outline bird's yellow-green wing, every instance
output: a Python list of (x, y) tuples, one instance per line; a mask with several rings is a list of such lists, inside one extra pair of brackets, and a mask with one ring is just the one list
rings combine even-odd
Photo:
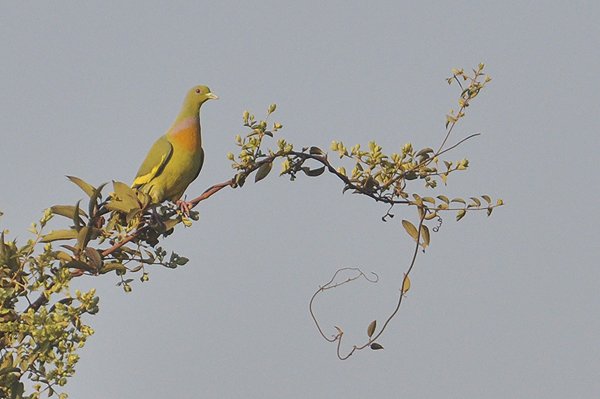
[(139, 169), (132, 185), (134, 188), (139, 187), (147, 183), (160, 174), (171, 157), (173, 152), (173, 148), (171, 144), (164, 135), (154, 143)]
[(190, 182), (194, 181), (198, 176), (203, 166), (204, 160), (204, 151), (202, 147), (199, 148), (199, 153), (198, 155), (200, 160), (199, 165), (196, 172), (195, 173), (194, 177), (192, 178)]

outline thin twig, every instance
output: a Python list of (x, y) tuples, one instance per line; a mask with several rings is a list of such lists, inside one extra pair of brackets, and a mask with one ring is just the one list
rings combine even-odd
[[(389, 315), (378, 333), (368, 339), (366, 343), (360, 346), (354, 345), (350, 351), (343, 356), (341, 352), (341, 345), (343, 337), (343, 331), (338, 327), (335, 328), (339, 332), (331, 338), (327, 337), (323, 331), (321, 326), (313, 310), (313, 304), (316, 297), (325, 290), (339, 286), (362, 277), (370, 281), (360, 269), (356, 268), (343, 268), (336, 271), (331, 279), (317, 290), (313, 295), (309, 303), (309, 312), (321, 336), (329, 342), (333, 342), (337, 341), (336, 350), (337, 357), (341, 360), (347, 360), (355, 351), (367, 348), (381, 336), (386, 329), (391, 320), (395, 318), (400, 308), (406, 293), (404, 289), (407, 280), (415, 264), (421, 243), (421, 234), (424, 223), (426, 212), (421, 212), (417, 233), (417, 238), (410, 264), (402, 280), (399, 297), (396, 306), (391, 314)], [(358, 275), (336, 284), (331, 285), (339, 273), (345, 270), (354, 270), (358, 272)]]

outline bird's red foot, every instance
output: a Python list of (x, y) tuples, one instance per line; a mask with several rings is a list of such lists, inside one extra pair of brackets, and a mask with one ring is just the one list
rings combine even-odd
[(191, 209), (192, 209), (193, 205), (191, 202), (184, 201), (180, 200), (179, 200), (175, 202), (177, 203), (176, 204), (181, 211), (184, 215), (184, 216), (189, 217)]

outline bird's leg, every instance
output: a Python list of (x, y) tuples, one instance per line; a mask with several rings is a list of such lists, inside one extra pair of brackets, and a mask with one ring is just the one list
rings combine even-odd
[(184, 200), (178, 200), (177, 199), (176, 204), (181, 211), (185, 217), (189, 217), (190, 213), (191, 210), (193, 206), (192, 202), (188, 202)]

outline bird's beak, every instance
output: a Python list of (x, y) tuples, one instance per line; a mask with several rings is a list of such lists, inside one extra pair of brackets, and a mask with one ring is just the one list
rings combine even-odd
[(210, 93), (206, 96), (210, 99), (216, 100), (220, 98), (219, 97), (213, 93)]

